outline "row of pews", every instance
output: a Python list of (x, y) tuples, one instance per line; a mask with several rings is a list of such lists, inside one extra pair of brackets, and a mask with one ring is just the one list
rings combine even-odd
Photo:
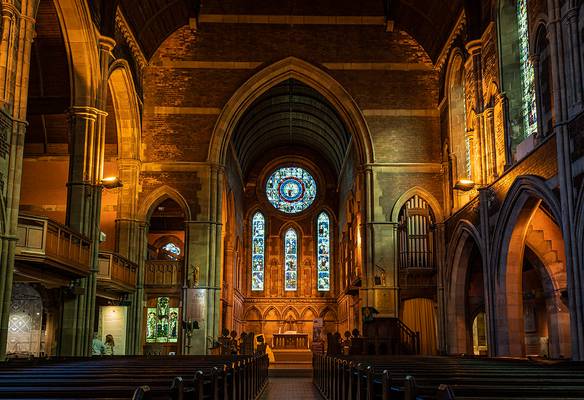
[(145, 357), (141, 356), (103, 357), (92, 359), (70, 359), (54, 361), (21, 362), (7, 361), (0, 369), (0, 399), (136, 399), (217, 400), (221, 399), (240, 400), (250, 400), (258, 398), (267, 384), (269, 359), (265, 354), (252, 356), (167, 356)]
[(313, 359), (313, 382), (326, 400), (368, 400), (379, 399), (383, 400), (396, 399), (412, 400), (431, 399), (445, 400), (508, 399), (584, 399), (584, 363), (568, 362), (542, 364), (527, 360), (509, 359), (488, 359), (452, 357), (396, 356), (361, 356), (333, 357), (314, 354)]

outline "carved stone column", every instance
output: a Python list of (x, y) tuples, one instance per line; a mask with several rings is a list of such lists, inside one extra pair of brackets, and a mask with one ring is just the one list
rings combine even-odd
[(0, 154), (0, 207), (4, 208), (0, 212), (0, 360), (5, 358), (8, 324), (11, 303), (14, 262), (20, 195), (20, 188), (25, 135), (27, 123), (25, 123), (28, 92), (31, 49), (34, 32), (34, 16), (37, 0), (23, 0), (19, 11), (12, 3), (2, 2), (2, 28), (0, 42), (0, 104), (3, 108), (0, 125), (0, 145), (3, 150)]
[(583, 93), (584, 89), (582, 79), (582, 72), (581, 58), (582, 44), (579, 38), (578, 23), (578, 8), (573, 8), (567, 11), (567, 17), (569, 32), (569, 47), (571, 50), (571, 76), (573, 83), (574, 108), (577, 110), (581, 109), (583, 105)]

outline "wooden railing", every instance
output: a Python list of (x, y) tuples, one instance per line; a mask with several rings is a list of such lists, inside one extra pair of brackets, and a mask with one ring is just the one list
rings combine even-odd
[(100, 252), (98, 262), (99, 268), (97, 276), (99, 282), (111, 284), (127, 289), (132, 290), (136, 287), (137, 266), (136, 264), (117, 254), (110, 252)]
[(182, 279), (183, 261), (151, 260), (146, 261), (145, 276), (145, 285), (150, 286), (179, 286), (183, 284)]
[(17, 233), (18, 239), (16, 247), (16, 255), (19, 259), (34, 262), (47, 262), (61, 268), (74, 271), (85, 275), (89, 273), (90, 267), (90, 254), (91, 243), (88, 238), (46, 217), (31, 216), (20, 214), (18, 220)]

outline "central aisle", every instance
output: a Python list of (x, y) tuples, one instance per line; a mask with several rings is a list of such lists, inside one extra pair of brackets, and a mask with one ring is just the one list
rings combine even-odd
[(260, 400), (321, 400), (322, 398), (313, 384), (311, 378), (298, 377), (294, 378), (280, 378), (270, 377), (268, 385)]

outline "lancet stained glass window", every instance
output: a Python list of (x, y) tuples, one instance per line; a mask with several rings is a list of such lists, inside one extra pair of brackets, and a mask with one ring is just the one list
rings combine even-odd
[(322, 212), (317, 219), (317, 237), (318, 235), (317, 250), (318, 257), (317, 264), (317, 284), (319, 291), (326, 291), (330, 290), (330, 221), (326, 212)]
[(266, 194), (269, 201), (276, 209), (289, 214), (293, 214), (298, 213), (308, 208), (313, 202), (316, 197), (317, 187), (314, 179), (309, 172), (302, 168), (298, 167), (284, 167), (276, 170), (269, 178), (266, 185)]
[(252, 223), (252, 291), (260, 291), (264, 290), (264, 277), (265, 243), (265, 220), (263, 215), (259, 211), (253, 216)]
[(537, 131), (537, 118), (536, 99), (535, 82), (534, 67), (529, 57), (529, 36), (528, 19), (527, 0), (517, 0), (517, 7), (518, 29), (520, 57), (520, 64), (522, 91), (522, 110), (524, 130), (524, 138), (529, 136)]
[(284, 247), (285, 285), (285, 291), (293, 291), (297, 290), (297, 280), (298, 258), (298, 251), (297, 247), (298, 237), (296, 231), (293, 229), (289, 229), (285, 235)]

